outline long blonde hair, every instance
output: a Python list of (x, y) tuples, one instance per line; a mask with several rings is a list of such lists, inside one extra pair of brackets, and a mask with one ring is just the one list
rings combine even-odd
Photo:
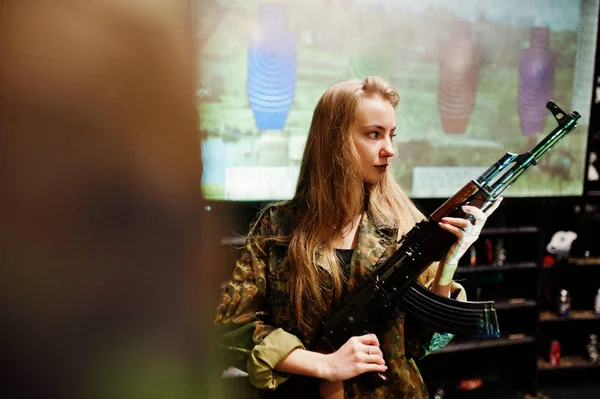
[(334, 246), (334, 241), (343, 227), (350, 223), (354, 216), (367, 210), (375, 221), (384, 221), (387, 226), (397, 228), (400, 235), (408, 230), (424, 217), (388, 172), (378, 184), (366, 184), (361, 177), (357, 153), (349, 132), (355, 121), (359, 103), (362, 98), (376, 96), (388, 101), (396, 108), (400, 96), (392, 86), (379, 77), (371, 76), (363, 80), (355, 79), (335, 84), (324, 93), (318, 102), (314, 112), (305, 147), (295, 194), (290, 203), (297, 214), (293, 232), (289, 240), (288, 258), (290, 274), (290, 286), (299, 328), (308, 328), (311, 316), (322, 314), (326, 306), (326, 293), (324, 289), (323, 273), (319, 272), (318, 263), (331, 271), (334, 297), (339, 300), (344, 282), (344, 276), (338, 264)]

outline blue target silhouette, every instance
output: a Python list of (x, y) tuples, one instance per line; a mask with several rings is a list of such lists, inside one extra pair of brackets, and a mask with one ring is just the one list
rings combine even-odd
[(296, 52), (297, 44), (295, 35), (285, 28), (285, 7), (279, 4), (263, 4), (261, 8), (261, 30), (250, 37), (248, 59), (248, 75), (247, 88), (249, 100), (258, 129), (283, 129), (295, 95), (296, 67)]

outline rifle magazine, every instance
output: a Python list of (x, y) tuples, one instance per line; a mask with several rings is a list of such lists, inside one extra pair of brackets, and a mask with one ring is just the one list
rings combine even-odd
[(483, 301), (479, 302), (467, 301), (460, 301), (443, 297), (424, 287), (414, 280), (404, 294), (397, 300), (396, 305), (404, 312), (418, 318), (421, 322), (441, 331), (457, 335), (481, 338), (497, 338), (500, 334), (495, 306), (493, 301)]

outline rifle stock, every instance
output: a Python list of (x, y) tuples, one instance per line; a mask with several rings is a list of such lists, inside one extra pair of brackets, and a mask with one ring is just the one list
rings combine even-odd
[[(546, 105), (558, 122), (558, 126), (530, 151), (520, 154), (507, 153), (476, 179), (469, 182), (428, 217), (417, 225), (401, 238), (399, 248), (364, 279), (333, 308), (322, 325), (322, 339), (332, 351), (338, 350), (350, 337), (378, 331), (384, 323), (400, 311), (414, 315), (422, 322), (444, 332), (483, 338), (494, 338), (500, 335), (495, 308), (492, 301), (479, 302), (459, 301), (441, 296), (420, 285), (416, 280), (433, 262), (441, 260), (457, 238), (437, 225), (446, 216), (469, 218), (460, 208), (467, 203), (485, 211), (507, 189), (520, 177), (532, 167), (564, 137), (575, 128), (580, 115), (575, 111), (568, 115), (551, 101)], [(358, 376), (365, 388), (373, 389), (385, 383), (387, 379), (383, 373), (366, 373)]]

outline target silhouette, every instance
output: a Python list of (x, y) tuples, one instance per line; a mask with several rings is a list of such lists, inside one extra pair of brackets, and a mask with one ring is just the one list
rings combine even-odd
[(261, 28), (257, 33), (250, 35), (248, 58), (248, 72), (247, 89), (248, 97), (254, 116), (257, 128), (262, 130), (273, 129), (283, 129), (295, 95), (296, 69), (296, 55), (297, 43), (295, 35), (285, 28), (285, 7), (279, 4), (266, 4), (261, 6)]
[(530, 47), (521, 51), (521, 56), (518, 101), (518, 108), (522, 133), (524, 135), (531, 135), (542, 131), (548, 114), (546, 107), (547, 102), (552, 100), (554, 87), (555, 54), (550, 48), (550, 32), (548, 28), (532, 27), (530, 31)]

